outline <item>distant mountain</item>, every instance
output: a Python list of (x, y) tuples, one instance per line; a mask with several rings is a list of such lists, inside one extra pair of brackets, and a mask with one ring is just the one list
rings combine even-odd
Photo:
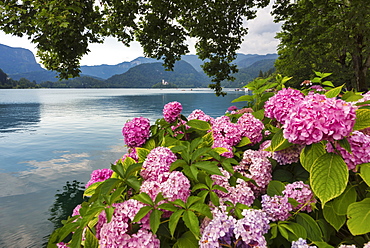
[[(147, 63), (151, 63), (162, 62), (161, 60), (152, 59), (152, 58), (139, 57), (129, 62), (123, 62), (119, 64), (115, 65), (107, 65), (85, 66), (81, 66), (82, 74), (95, 76), (99, 78), (106, 79), (112, 76), (117, 74), (121, 74), (138, 65)], [(242, 54), (237, 54), (237, 58), (233, 63), (237, 64), (239, 69), (248, 67), (254, 63), (261, 60), (271, 59), (275, 59), (279, 56), (276, 54), (269, 54), (265, 55), (249, 54), (248, 55)], [(184, 55), (181, 57), (182, 61), (185, 61), (194, 67), (198, 72), (202, 71), (201, 65), (205, 62), (199, 59), (197, 55)]]
[(275, 71), (274, 65), (275, 61), (275, 59), (264, 59), (266, 60), (261, 60), (257, 61), (251, 65), (246, 68), (243, 68), (239, 69), (239, 72), (233, 75), (235, 77), (235, 81), (231, 82), (232, 81), (224, 82), (221, 84), (225, 87), (239, 88), (244, 86), (249, 82), (253, 80), (259, 76), (260, 71), (263, 72), (271, 72)]
[[(191, 87), (207, 86), (211, 81), (202, 70), (201, 66), (204, 62), (195, 55), (187, 55), (181, 56), (182, 60), (176, 63), (175, 68), (175, 72), (166, 71), (162, 65), (163, 61), (150, 58), (139, 57), (129, 62), (124, 62), (114, 65), (81, 66), (81, 77), (87, 76), (83, 80), (71, 82), (70, 84), (60, 84), (56, 72), (44, 70), (36, 61), (34, 56), (31, 51), (21, 48), (14, 48), (0, 44), (0, 67), (11, 79), (18, 80), (24, 78), (32, 82), (40, 83), (45, 82), (58, 82), (54, 85), (87, 85), (86, 81), (90, 77), (95, 79), (91, 87), (98, 87), (100, 81), (102, 87), (150, 87), (161, 82), (164, 80), (170, 83), (166, 86)], [(278, 55), (276, 54), (259, 55), (255, 54), (237, 54), (236, 63), (240, 72), (234, 75), (238, 79), (234, 82), (223, 82), (222, 85), (230, 87), (239, 87), (240, 84), (250, 81), (257, 77), (260, 71), (265, 72), (271, 69)]]
[(110, 65), (102, 64), (104, 65), (86, 66), (82, 66), (80, 67), (82, 74), (89, 75), (104, 79), (107, 79), (112, 76), (117, 74), (121, 74), (127, 71), (131, 68), (144, 63), (151, 63), (158, 62), (158, 60), (150, 58), (140, 57), (136, 58), (136, 59), (129, 62), (123, 62), (116, 65)]
[(201, 73), (197, 72), (190, 64), (184, 61), (175, 62), (174, 71), (166, 71), (160, 62), (152, 63), (147, 63), (138, 65), (130, 69), (126, 72), (122, 74), (113, 76), (105, 81), (110, 85), (114, 85), (115, 87), (134, 88), (149, 88), (163, 81), (176, 85), (178, 87), (203, 87), (208, 83), (208, 79), (204, 77)]
[(30, 50), (22, 48), (16, 48), (0, 44), (0, 68), (8, 75), (12, 74), (28, 72), (35, 71), (46, 71), (37, 63), (33, 54)]
[(264, 55), (250, 54), (246, 55), (242, 54), (238, 54), (238, 58), (235, 61), (239, 69), (246, 68), (250, 66), (259, 61), (266, 60), (273, 60), (275, 61), (278, 57), (278, 55), (276, 54), (268, 54)]
[(59, 80), (57, 77), (57, 73), (53, 71), (50, 71), (44, 70), (42, 71), (35, 71), (20, 73), (13, 74), (9, 74), (9, 77), (15, 80), (18, 80), (22, 78), (25, 78), (31, 81), (35, 81), (35, 82), (39, 83), (47, 81), (55, 82)]

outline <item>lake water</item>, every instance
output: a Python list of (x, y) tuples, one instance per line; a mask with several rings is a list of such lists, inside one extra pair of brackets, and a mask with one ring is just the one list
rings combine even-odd
[(0, 92), (0, 247), (11, 248), (42, 247), (55, 226), (75, 204), (74, 200), (80, 198), (81, 186), (88, 181), (92, 170), (103, 168), (109, 168), (112, 163), (126, 153), (121, 132), (122, 127), (127, 120), (141, 116), (149, 118), (153, 124), (157, 118), (161, 118), (163, 106), (168, 102), (177, 101), (183, 104), (183, 113), (186, 117), (195, 109), (201, 109), (210, 116), (217, 117), (223, 115), (228, 107), (232, 105), (242, 107), (243, 103), (231, 103), (231, 101), (245, 93), (227, 89), (227, 97), (216, 97), (211, 89), (162, 89), (44, 89), (2, 90)]

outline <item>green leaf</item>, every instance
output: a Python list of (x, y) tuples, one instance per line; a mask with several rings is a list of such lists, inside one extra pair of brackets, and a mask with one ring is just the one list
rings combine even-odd
[(211, 202), (216, 206), (219, 206), (220, 204), (219, 198), (217, 194), (213, 191), (210, 191), (209, 193)]
[(244, 95), (242, 96), (241, 96), (233, 100), (232, 103), (237, 102), (245, 101), (249, 102), (253, 102), (254, 100), (254, 96), (250, 95)]
[(84, 247), (98, 248), (99, 246), (99, 241), (96, 237), (90, 230), (90, 229), (87, 228), (85, 232), (85, 242)]
[(197, 248), (199, 247), (197, 238), (196, 238), (192, 232), (188, 231), (189, 232), (185, 232), (181, 237), (176, 240), (178, 241), (174, 244), (174, 248)]
[(193, 166), (195, 166), (200, 169), (201, 169), (211, 174), (219, 175), (223, 176), (223, 175), (220, 170), (218, 166), (218, 162), (214, 161), (199, 161), (201, 162), (194, 163)]
[(194, 161), (198, 159), (198, 158), (206, 153), (212, 149), (213, 148), (207, 147), (201, 147), (203, 148), (199, 148), (194, 151), (191, 156), (191, 160)]
[(325, 95), (328, 99), (329, 98), (337, 97), (340, 93), (341, 92), (344, 85), (341, 85), (341, 86), (334, 88), (326, 92)]
[[(147, 149), (150, 150), (154, 149), (156, 146), (156, 144), (154, 138), (149, 138), (151, 139), (148, 139), (142, 147)], [(152, 132), (153, 136), (155, 133)]]
[(205, 145), (210, 147), (212, 146), (214, 141), (213, 137), (212, 132), (209, 132), (202, 137)]
[(321, 143), (314, 143), (314, 144), (304, 147), (305, 148), (301, 151), (300, 160), (300, 161), (303, 167), (309, 172), (311, 168), (311, 166), (315, 163), (317, 159), (326, 153), (326, 151), (324, 145)]
[(183, 168), (186, 166), (188, 166), (188, 165), (186, 161), (181, 159), (178, 159), (172, 163), (170, 167), (170, 171), (171, 171), (175, 170), (180, 167)]
[(140, 189), (141, 185), (141, 183), (138, 178), (134, 176), (129, 176), (131, 177), (127, 178), (126, 182), (128, 186), (129, 186), (135, 190), (137, 193)]
[(113, 207), (108, 207), (110, 208), (105, 208), (104, 210), (106, 215), (107, 221), (108, 222), (110, 222), (112, 217), (114, 213), (114, 209), (116, 208)]
[(187, 200), (186, 205), (187, 208), (191, 206), (195, 203), (201, 200), (201, 198), (196, 196), (189, 196)]
[(185, 210), (183, 209), (179, 209), (179, 210), (175, 212), (170, 216), (169, 221), (169, 228), (171, 236), (173, 236), (177, 226), (178, 222)]
[(347, 225), (352, 235), (362, 235), (370, 232), (370, 198), (365, 198), (365, 199), (359, 202), (352, 203), (348, 208), (348, 220)]
[(168, 210), (174, 212), (178, 210), (178, 208), (172, 204), (170, 203), (165, 203), (161, 204), (157, 207), (160, 209)]
[(338, 215), (346, 215), (348, 206), (353, 203), (356, 202), (357, 197), (357, 193), (355, 187), (350, 185), (348, 185), (344, 192), (338, 197), (337, 198), (333, 200), (333, 207), (335, 211)]
[(203, 130), (206, 131), (211, 129), (211, 127), (209, 123), (205, 121), (195, 119), (193, 120), (189, 120), (186, 124), (191, 127), (199, 130)]
[(85, 196), (92, 196), (95, 192), (95, 191), (99, 185), (100, 185), (104, 182), (97, 182), (92, 184), (85, 190), (84, 195)]
[(298, 240), (300, 238), (306, 239), (307, 235), (306, 231), (302, 225), (292, 222), (288, 222), (290, 223), (285, 223), (283, 224), (279, 223), (278, 225), (278, 229), (281, 234), (284, 238), (290, 242)]
[(283, 136), (283, 131), (281, 128), (273, 137), (271, 141), (270, 150), (273, 151), (273, 152), (282, 150), (291, 146), (292, 144), (287, 141)]
[(251, 143), (250, 139), (247, 137), (242, 137), (241, 141), (235, 146), (238, 147), (242, 147)]
[(347, 139), (348, 138), (343, 138), (343, 139), (338, 141), (339, 145), (343, 148), (350, 153), (352, 153), (351, 148), (351, 146)]
[(173, 203), (183, 208), (186, 208), (186, 204), (180, 199), (175, 199), (177, 200), (173, 201)]
[(196, 216), (194, 212), (190, 211), (185, 211), (182, 219), (183, 219), (185, 224), (193, 234), (197, 237), (201, 236), (200, 235), (200, 230), (198, 217)]
[(109, 178), (102, 183), (100, 187), (100, 194), (103, 195), (109, 195), (118, 184), (122, 182), (122, 180), (114, 178)]
[(142, 163), (136, 163), (132, 164), (128, 166), (127, 167), (124, 178), (131, 176), (131, 175), (135, 175), (136, 176), (138, 171), (139, 172), (142, 168)]
[(347, 91), (349, 92), (344, 93), (342, 97), (340, 98), (343, 100), (347, 102), (350, 102), (357, 101), (363, 98), (361, 95), (357, 94), (356, 93), (352, 91)]
[(264, 118), (264, 109), (261, 109), (257, 111), (251, 113), (256, 119), (263, 120)]
[(216, 147), (212, 149), (217, 152), (217, 153), (221, 155), (222, 154), (229, 151), (228, 149), (221, 147)]
[(334, 246), (332, 246), (325, 242), (321, 241), (314, 241), (313, 244), (314, 244), (319, 248), (334, 248)]
[(145, 148), (139, 147), (138, 147), (134, 149), (136, 150), (139, 160), (137, 161), (140, 162), (144, 162), (147, 156), (150, 152), (151, 151)]
[(211, 219), (213, 218), (212, 212), (210, 211), (210, 207), (207, 205), (203, 203), (197, 203), (193, 205), (190, 208), (190, 209), (198, 212), (201, 213), (201, 214), (206, 216)]
[(150, 227), (153, 233), (155, 234), (159, 228), (161, 215), (163, 214), (163, 212), (157, 209), (154, 209), (150, 215), (149, 219), (150, 223)]
[(154, 203), (157, 204), (161, 201), (165, 199), (165, 198), (162, 193), (163, 192), (159, 192), (156, 197)]
[(199, 189), (208, 189), (207, 185), (206, 185), (202, 183), (197, 183), (199, 184), (194, 185), (192, 189), (193, 192)]
[(285, 185), (280, 181), (272, 180), (268, 185), (267, 190), (267, 194), (272, 197), (276, 195), (283, 195), (282, 191), (285, 190)]
[(344, 215), (339, 215), (335, 212), (333, 207), (332, 202), (328, 202), (324, 207), (323, 210), (323, 214), (326, 221), (338, 231), (343, 225), (344, 224), (346, 220), (346, 216)]
[(307, 233), (307, 238), (311, 240), (312, 241), (323, 241), (323, 235), (320, 228), (318, 224), (312, 217), (307, 214), (303, 213), (298, 213), (296, 218), (296, 222), (305, 228), (305, 229)]
[(139, 194), (132, 197), (132, 198), (141, 202), (148, 205), (153, 206), (154, 206), (154, 203), (150, 196), (147, 193), (143, 192)]
[(343, 159), (343, 158), (336, 154), (332, 153), (326, 153), (317, 159), (311, 168), (310, 173), (310, 184), (312, 189), (315, 194), (321, 201), (324, 207), (325, 203), (335, 198), (341, 194), (345, 190), (348, 180), (349, 175), (348, 168)]
[(368, 127), (370, 127), (370, 109), (357, 109), (356, 112), (356, 121), (354, 125), (353, 130), (359, 130), (364, 129)]
[(360, 170), (360, 175), (361, 177), (370, 188), (370, 163), (365, 163), (360, 165), (359, 164)]
[(333, 83), (329, 81), (325, 81), (322, 83), (320, 83), (324, 86), (328, 86), (334, 88), (335, 87)]

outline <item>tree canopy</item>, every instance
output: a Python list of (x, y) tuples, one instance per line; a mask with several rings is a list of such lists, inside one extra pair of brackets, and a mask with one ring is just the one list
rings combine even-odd
[(279, 57), (276, 64), (277, 70), (287, 76), (293, 76), (297, 83), (312, 77), (314, 70), (324, 72), (332, 72), (335, 77), (331, 81), (336, 81), (340, 84), (346, 83), (347, 87), (362, 91), (368, 90), (367, 79), (367, 73), (370, 67), (370, 50), (368, 46), (370, 39), (370, 11), (364, 6), (364, 2), (360, 0), (329, 0), (325, 1), (319, 0), (301, 0), (286, 4), (287, 1), (277, 0), (275, 4), (273, 13), (277, 21), (284, 21), (281, 32), (277, 36), (281, 41), (278, 49)]
[(79, 76), (79, 62), (83, 55), (89, 52), (88, 43), (100, 43), (104, 41), (104, 37), (111, 36), (116, 38), (128, 46), (132, 40), (140, 41), (146, 56), (164, 60), (164, 64), (168, 69), (172, 69), (175, 62), (189, 51), (186, 42), (189, 37), (196, 39), (196, 51), (200, 59), (204, 60), (203, 69), (212, 79), (214, 83), (210, 87), (215, 89), (217, 94), (222, 94), (221, 81), (233, 79), (231, 74), (237, 71), (236, 65), (231, 64), (247, 32), (247, 28), (243, 27), (243, 21), (255, 18), (257, 8), (267, 6), (270, 0), (226, 0), (222, 1), (206, 0), (105, 0), (98, 1), (90, 0), (33, 0), (29, 1), (3, 0), (0, 4), (0, 29), (9, 34), (28, 37), (30, 41), (37, 44), (38, 55), (46, 69), (58, 71), (62, 79)]

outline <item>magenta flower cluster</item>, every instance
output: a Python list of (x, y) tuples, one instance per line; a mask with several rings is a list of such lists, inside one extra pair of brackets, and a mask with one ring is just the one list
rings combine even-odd
[(237, 244), (235, 247), (267, 247), (267, 243), (263, 235), (267, 233), (269, 229), (269, 223), (265, 213), (262, 210), (250, 209), (243, 210), (242, 215), (245, 216), (241, 219), (237, 220), (233, 217), (228, 215), (224, 208), (221, 205), (220, 209), (213, 209), (213, 218), (204, 229), (198, 245), (202, 248), (226, 247), (224, 246), (233, 247)]
[(94, 183), (98, 182), (102, 182), (110, 178), (113, 173), (114, 172), (110, 169), (105, 168), (103, 169), (99, 169), (95, 170), (91, 173), (91, 177), (89, 181), (86, 183), (85, 188), (87, 188)]
[(189, 120), (193, 120), (195, 119), (204, 121), (209, 122), (213, 120), (213, 118), (203, 112), (202, 110), (197, 109), (195, 110), (189, 115), (187, 119)]
[[(304, 145), (301, 145), (295, 144), (285, 149), (279, 151), (271, 152), (270, 156), (275, 160), (281, 165), (285, 165), (295, 163), (299, 161), (300, 154), (302, 150), (304, 147)], [(260, 150), (264, 150), (268, 148), (271, 144), (271, 140), (265, 140), (260, 146)]]
[(254, 117), (251, 113), (245, 113), (238, 119), (237, 124), (238, 124), (241, 131), (241, 136), (244, 137), (248, 137), (250, 140), (252, 144), (256, 144), (262, 140), (262, 131), (264, 128), (264, 126), (262, 122)]
[(255, 194), (258, 195), (265, 192), (268, 185), (272, 178), (272, 167), (271, 163), (268, 158), (269, 152), (252, 150), (248, 149), (243, 154), (243, 158), (237, 166), (234, 166), (234, 170), (240, 172), (242, 175), (252, 179), (256, 182), (257, 186), (251, 183), (251, 187)]
[(291, 247), (292, 248), (318, 248), (315, 246), (310, 246), (308, 245), (306, 240), (301, 238), (300, 237), (297, 241), (293, 241)]
[[(165, 147), (156, 147), (149, 153), (144, 163), (141, 172), (141, 176), (145, 179), (141, 186), (140, 191), (146, 193), (154, 200), (159, 193), (161, 192), (164, 198), (165, 198), (169, 201), (173, 201), (177, 199), (182, 199), (185, 203), (190, 194), (190, 187), (191, 187), (189, 179), (180, 171), (174, 171), (170, 172), (170, 164), (177, 160), (176, 156), (169, 148)], [(168, 211), (164, 211), (166, 217), (170, 214)]]
[(162, 192), (162, 195), (170, 201), (173, 201), (177, 199), (182, 199), (185, 203), (190, 194), (190, 182), (188, 178), (181, 172), (177, 171), (171, 172), (165, 172), (159, 176), (157, 180), (145, 180), (141, 186), (140, 191), (146, 193), (154, 200), (158, 194), (158, 193)]
[[(121, 203), (114, 204), (115, 209), (112, 218), (110, 222), (103, 225), (100, 231), (100, 238), (99, 243), (100, 247), (114, 248), (115, 247), (144, 247), (148, 247), (153, 248), (160, 247), (160, 242), (155, 235), (149, 230), (143, 226), (137, 231), (132, 229), (132, 222), (135, 216), (138, 212), (144, 205), (141, 203), (133, 199), (131, 199)], [(149, 227), (148, 223), (145, 227)]]
[(265, 102), (264, 108), (265, 110), (265, 116), (269, 118), (275, 119), (282, 124), (284, 124), (285, 120), (289, 117), (289, 113), (294, 106), (299, 102), (304, 99), (304, 95), (298, 90), (297, 90), (290, 88), (285, 88), (281, 90), (277, 93), (277, 94), (269, 98), (269, 100)]
[(141, 117), (136, 117), (138, 118), (134, 118), (130, 121), (126, 122), (122, 130), (122, 133), (124, 137), (124, 141), (127, 146), (130, 147), (139, 147), (143, 145), (149, 137), (150, 135), (150, 123), (149, 119)]
[(230, 177), (230, 173), (223, 169), (220, 169), (223, 175), (224, 176), (216, 175), (212, 175), (211, 178), (214, 182), (214, 184), (218, 185), (225, 188), (228, 192), (226, 193), (220, 190), (215, 190), (216, 193), (219, 197), (221, 203), (228, 201), (232, 202), (233, 204), (237, 204), (238, 202), (246, 205), (251, 206), (255, 198), (254, 193), (247, 182), (242, 179), (238, 178), (236, 183), (237, 183), (235, 187), (231, 186), (229, 182)]
[(352, 105), (340, 99), (328, 98), (324, 95), (310, 92), (303, 100), (296, 102), (289, 113), (289, 117), (285, 121), (283, 128), (284, 137), (290, 142), (296, 144), (308, 145), (319, 142), (323, 140), (333, 141), (334, 140), (340, 140), (347, 136), (351, 133), (356, 118), (355, 109)]
[(170, 167), (173, 162), (177, 160), (176, 156), (169, 148), (165, 147), (157, 147), (153, 149), (152, 149), (145, 160), (142, 167), (140, 174), (145, 180), (157, 180), (160, 176), (162, 174), (165, 172), (169, 172), (170, 171)]
[(347, 165), (349, 170), (355, 170), (357, 165), (364, 163), (370, 163), (370, 136), (363, 133), (359, 131), (354, 131), (351, 136), (347, 139), (351, 147), (351, 153), (344, 148), (339, 145), (340, 144), (335, 143), (335, 150), (332, 145), (333, 144), (327, 143), (327, 152), (335, 152), (339, 151), (344, 160)]
[(232, 147), (236, 145), (240, 142), (243, 137), (248, 137), (253, 145), (254, 144), (262, 140), (262, 131), (264, 127), (263, 123), (259, 120), (249, 113), (245, 113), (238, 119), (237, 123), (230, 122), (230, 116), (222, 116), (215, 119), (211, 121), (213, 135), (214, 141), (213, 147), (221, 147), (225, 148), (229, 151), (221, 155), (229, 158), (233, 157)]
[(272, 221), (284, 221), (288, 219), (291, 215), (290, 211), (292, 211), (292, 206), (288, 201), (288, 197), (284, 196), (276, 195), (272, 197), (271, 197), (267, 195), (262, 195), (262, 210), (266, 213), (269, 220)]
[(286, 185), (284, 191), (282, 192), (286, 197), (291, 198), (298, 202), (299, 203), (297, 206), (293, 207), (293, 210), (298, 210), (302, 211), (311, 212), (312, 210), (312, 205), (316, 203), (316, 199), (315, 199), (312, 191), (309, 185), (306, 184), (301, 181), (297, 181)]
[(182, 106), (180, 102), (175, 101), (173, 102), (167, 103), (164, 107), (163, 112), (163, 116), (166, 122), (171, 123), (173, 122), (179, 117), (182, 110)]

